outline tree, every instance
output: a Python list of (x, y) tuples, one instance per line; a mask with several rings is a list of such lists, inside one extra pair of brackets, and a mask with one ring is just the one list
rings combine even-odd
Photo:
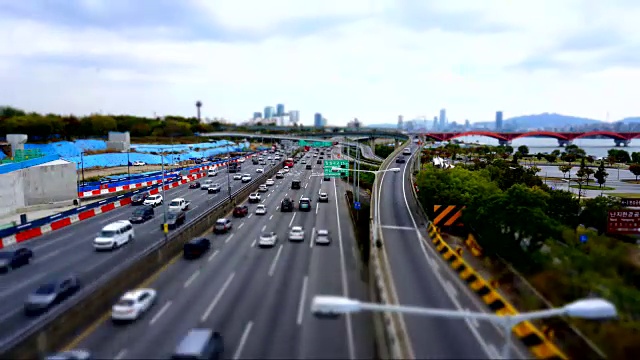
[(521, 154), (523, 156), (521, 157), (526, 157), (529, 153), (529, 148), (525, 145), (521, 145), (520, 147), (519, 145), (517, 152)]
[(566, 174), (569, 173), (572, 168), (572, 166), (570, 165), (561, 165), (557, 168), (563, 173), (563, 178), (566, 177)]
[(581, 160), (580, 167), (576, 174), (578, 178), (585, 181), (587, 186), (588, 185), (590, 178), (590, 176), (594, 174), (594, 170), (588, 167), (585, 162), (584, 156)]
[(610, 157), (614, 158), (616, 162), (621, 163), (627, 163), (631, 162), (631, 157), (627, 151), (618, 149), (609, 149), (608, 152), (608, 157)]
[(575, 154), (565, 153), (564, 152), (561, 156), (561, 160), (566, 162), (570, 164), (576, 161), (577, 157)]
[(565, 152), (568, 154), (574, 155), (577, 157), (575, 158), (580, 158), (586, 156), (586, 152), (582, 149), (576, 145), (572, 144), (571, 145), (567, 145), (565, 148)]
[(507, 145), (502, 148), (504, 148), (504, 152), (509, 155), (513, 154), (514, 150), (514, 149), (511, 145)]
[(600, 234), (606, 231), (608, 212), (610, 210), (616, 210), (621, 209), (621, 204), (619, 198), (615, 198), (610, 196), (599, 196), (594, 198), (585, 200), (582, 211), (580, 213), (579, 218), (580, 222), (587, 227), (593, 227), (597, 229)]
[(636, 177), (636, 181), (638, 180), (638, 176), (640, 176), (640, 164), (631, 164), (629, 167), (629, 171), (633, 173), (635, 176)]
[(632, 152), (631, 155), (631, 159), (632, 163), (640, 163), (640, 152)]
[(597, 170), (594, 175), (594, 176), (598, 183), (601, 188), (606, 182), (606, 180), (609, 174), (607, 172), (605, 168), (604, 161), (605, 160), (601, 160), (600, 164)]
[(555, 163), (557, 159), (557, 157), (555, 155), (551, 154), (546, 154), (544, 157), (547, 162), (551, 163)]

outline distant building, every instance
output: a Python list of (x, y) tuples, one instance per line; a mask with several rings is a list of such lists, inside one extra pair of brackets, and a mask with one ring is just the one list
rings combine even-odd
[(270, 106), (268, 106), (264, 108), (264, 117), (265, 119), (269, 119), (273, 118), (275, 114), (275, 110), (274, 107)]
[(257, 119), (262, 118), (262, 113), (260, 112), (254, 112), (253, 115), (253, 119)]
[(285, 115), (285, 105), (283, 104), (277, 104), (276, 109), (276, 115), (280, 117), (286, 116)]
[(439, 126), (440, 130), (444, 130), (445, 129), (447, 124), (446, 119), (446, 111), (445, 109), (441, 109), (440, 111), (439, 122)]
[(324, 117), (322, 117), (322, 122), (321, 120), (322, 127), (326, 127), (328, 123), (327, 119)]
[(290, 123), (294, 124), (298, 124), (300, 120), (299, 110), (291, 110), (289, 113), (289, 119)]
[(495, 122), (495, 126), (497, 131), (499, 131), (503, 129), (503, 112), (501, 111), (497, 111), (496, 113)]
[(439, 126), (438, 125), (438, 117), (436, 116), (434, 116), (432, 129), (434, 130), (438, 130)]
[(321, 113), (315, 113), (314, 118), (314, 127), (318, 127), (317, 128), (323, 127), (323, 118)]
[(470, 127), (470, 123), (468, 119), (466, 120), (465, 121), (465, 129), (469, 129)]
[(404, 129), (403, 118), (402, 114), (401, 116), (400, 114), (398, 117), (398, 123), (397, 127), (400, 131)]
[(347, 127), (350, 128), (356, 128), (356, 129), (361, 127), (361, 123), (356, 117), (355, 119), (347, 124)]

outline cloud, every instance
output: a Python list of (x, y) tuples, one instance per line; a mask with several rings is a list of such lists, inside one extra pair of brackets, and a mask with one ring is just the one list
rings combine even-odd
[[(635, 102), (628, 95), (628, 89), (640, 80), (640, 75), (632, 67), (636, 53), (627, 51), (638, 38), (634, 23), (616, 17), (623, 13), (635, 14), (635, 6), (620, 1), (586, 10), (583, 1), (458, 0), (454, 2), (419, 2), (407, 0), (298, 1), (200, 0), (84, 0), (0, 1), (0, 67), (0, 98), (4, 103), (36, 111), (84, 114), (97, 111), (145, 115), (160, 114), (194, 115), (194, 101), (203, 100), (203, 114), (242, 122), (265, 106), (283, 102), (290, 109), (300, 110), (303, 121), (310, 125), (314, 112), (321, 112), (332, 124), (343, 124), (355, 117), (367, 123), (394, 122), (398, 115), (431, 117), (444, 107), (453, 121), (479, 121), (491, 119), (496, 110), (503, 110), (506, 116), (531, 113), (555, 112), (594, 117), (610, 109), (613, 118), (635, 115)], [(607, 67), (597, 67), (607, 60)]]

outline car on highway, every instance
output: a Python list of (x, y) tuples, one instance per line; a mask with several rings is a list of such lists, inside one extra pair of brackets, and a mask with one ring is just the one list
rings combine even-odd
[(93, 245), (96, 251), (105, 250), (114, 250), (132, 241), (135, 237), (135, 233), (131, 222), (126, 220), (118, 220), (103, 227), (94, 240)]
[(290, 172), (289, 168), (285, 167), (286, 168), (283, 168), (282, 172), (285, 173), (285, 174)]
[(411, 155), (411, 149), (407, 147), (408, 148), (404, 148), (403, 151), (403, 155)]
[(80, 288), (81, 284), (77, 276), (73, 275), (67, 275), (41, 285), (33, 292), (27, 296), (24, 305), (24, 311), (27, 316), (39, 315), (65, 300), (77, 292)]
[(230, 220), (225, 218), (222, 218), (217, 220), (214, 226), (214, 233), (219, 234), (226, 233), (231, 230), (232, 230), (233, 225), (231, 221)]
[(265, 205), (263, 204), (258, 204), (255, 211), (256, 215), (265, 215), (267, 213), (267, 209)]
[(91, 360), (91, 354), (89, 351), (81, 349), (73, 349), (61, 352), (48, 355), (44, 357), (44, 360)]
[(301, 180), (297, 179), (293, 179), (291, 185), (291, 189), (300, 189), (301, 187)]
[(260, 236), (258, 240), (258, 246), (261, 247), (272, 247), (276, 245), (277, 241), (277, 235), (274, 231), (270, 231), (268, 232), (263, 232)]
[(257, 168), (256, 171), (256, 173), (264, 173), (264, 169), (262, 168)]
[(142, 204), (146, 206), (152, 206), (154, 207), (162, 205), (163, 201), (163, 197), (159, 194), (154, 194), (156, 195), (150, 195), (144, 200)]
[(289, 234), (289, 241), (304, 241), (305, 234), (304, 233), (304, 229), (300, 226), (294, 226), (290, 229)]
[(271, 186), (275, 185), (275, 181), (272, 179), (268, 179), (267, 181), (266, 179), (265, 185), (267, 186)]
[(302, 164), (306, 164), (306, 160), (305, 159), (301, 159), (300, 162)]
[(183, 258), (188, 260), (195, 259), (201, 257), (205, 253), (209, 251), (211, 247), (211, 242), (209, 239), (202, 237), (192, 239), (188, 242), (183, 245)]
[(191, 329), (187, 335), (183, 338), (174, 351), (171, 359), (178, 360), (205, 359), (222, 360), (224, 352), (224, 341), (221, 334), (210, 329), (204, 328), (200, 328), (196, 329)]
[(236, 217), (243, 217), (247, 215), (248, 215), (248, 206), (246, 205), (238, 205), (240, 206), (236, 206), (233, 211), (233, 216)]
[(208, 179), (207, 180), (206, 179), (202, 185), (201, 184), (201, 189), (203, 190), (207, 190), (214, 184), (214, 180)]
[(293, 210), (294, 205), (292, 200), (290, 198), (286, 197), (281, 201), (281, 207), (280, 205), (281, 212), (292, 212)]
[(29, 264), (34, 255), (30, 249), (23, 247), (12, 249), (7, 249), (3, 251), (0, 251), (0, 274), (7, 273), (11, 270), (16, 269), (22, 266)]
[(404, 157), (405, 156), (398, 156), (395, 161), (397, 163), (405, 163), (406, 161)]
[(331, 179), (331, 177), (326, 175), (323, 177), (323, 181), (330, 181)]
[(258, 193), (253, 193), (249, 195), (249, 202), (252, 203), (256, 203), (260, 202), (261, 198), (261, 195)]
[(145, 162), (139, 161), (134, 161), (133, 164), (133, 166), (145, 166), (146, 164)]
[(243, 163), (247, 160), (243, 157), (241, 158), (240, 158), (236, 161), (239, 163)]
[(242, 175), (240, 174), (236, 174), (233, 176), (233, 180), (240, 180), (242, 179)]
[(144, 202), (150, 195), (147, 191), (145, 191), (133, 195), (131, 198), (131, 205), (135, 206), (140, 205), (142, 205)]
[(299, 200), (299, 207), (298, 207), (300, 211), (304, 211), (307, 212), (311, 211), (311, 201), (309, 198), (303, 197)]
[(276, 179), (283, 179), (284, 177), (284, 172), (280, 171), (278, 171), (275, 176)]
[(311, 164), (307, 164), (305, 168), (307, 169), (305, 170), (312, 170), (312, 165)]
[(331, 242), (331, 238), (329, 234), (329, 231), (325, 229), (321, 229), (317, 231), (315, 239), (315, 243), (318, 245), (329, 245)]
[(155, 214), (154, 212), (154, 208), (150, 206), (143, 206), (145, 207), (140, 207), (134, 210), (132, 214), (128, 220), (132, 223), (143, 223), (153, 218)]
[(261, 184), (258, 189), (259, 192), (267, 192), (268, 190), (267, 185), (263, 184)]
[(320, 192), (318, 200), (320, 202), (327, 202), (329, 201), (328, 194), (325, 192)]
[(211, 194), (219, 193), (221, 190), (221, 185), (217, 183), (213, 183), (208, 189), (208, 193)]
[[(180, 210), (172, 210), (166, 213), (166, 225), (167, 223), (169, 229), (175, 229), (180, 226), (184, 224), (186, 221), (186, 213)], [(161, 228), (163, 229), (164, 223)]]
[(189, 209), (190, 204), (191, 203), (183, 198), (175, 198), (170, 202), (168, 207), (170, 211), (185, 211)]
[(153, 306), (157, 298), (157, 292), (153, 289), (143, 288), (126, 292), (112, 307), (111, 314), (111, 318), (113, 323), (134, 321), (138, 319)]
[(319, 159), (316, 161), (316, 164), (322, 164), (323, 160)]
[(251, 180), (252, 179), (250, 174), (243, 174), (241, 178), (241, 181), (244, 183), (250, 182)]
[(217, 169), (209, 169), (207, 173), (208, 177), (210, 177), (217, 176), (218, 174), (218, 173)]
[(190, 189), (196, 189), (201, 187), (201, 183), (198, 181), (194, 181), (190, 183), (189, 186)]

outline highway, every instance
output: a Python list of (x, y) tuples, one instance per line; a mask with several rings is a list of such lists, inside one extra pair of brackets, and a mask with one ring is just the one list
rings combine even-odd
[[(212, 240), (212, 250), (199, 259), (188, 261), (178, 256), (169, 262), (168, 266), (139, 286), (155, 288), (159, 296), (153, 308), (135, 323), (115, 326), (105, 316), (66, 347), (90, 350), (94, 358), (131, 359), (168, 358), (184, 335), (193, 327), (207, 327), (221, 332), (225, 340), (225, 358), (312, 358), (335, 359), (374, 358), (373, 326), (367, 313), (336, 319), (316, 319), (309, 311), (310, 300), (317, 294), (331, 294), (366, 299), (366, 286), (359, 280), (355, 240), (341, 183), (334, 180), (324, 182), (321, 176), (310, 176), (323, 170), (314, 160), (313, 170), (304, 170), (305, 165), (298, 163), (292, 171), (263, 194), (261, 202), (269, 209), (266, 215), (255, 215), (256, 204), (249, 204), (250, 215), (233, 220), (233, 229), (229, 234), (215, 235), (211, 233), (203, 234)], [(281, 199), (288, 196), (297, 200), (303, 195), (312, 199), (312, 211), (280, 212)], [(258, 248), (256, 242), (262, 231), (275, 231), (278, 236), (278, 244), (272, 248)], [(317, 229), (328, 229), (332, 237), (331, 246), (315, 246), (310, 235)], [(289, 227), (298, 225), (303, 227), (306, 233), (304, 243), (291, 243), (287, 238)], [(317, 203), (318, 195), (321, 189), (329, 194), (329, 203)], [(301, 190), (290, 190), (292, 179), (302, 180)]]
[[(407, 169), (408, 159), (406, 164), (391, 162), (387, 168), (400, 167), (401, 173), (382, 173), (378, 206), (378, 211), (383, 243), (390, 267), (398, 302), (403, 305), (410, 305), (457, 310), (484, 311), (488, 310), (478, 297), (468, 289), (431, 246), (424, 243), (420, 237), (427, 238), (426, 230), (426, 219), (422, 219), (411, 192), (410, 174), (411, 170)], [(493, 359), (500, 358), (500, 351), (505, 341), (501, 331), (490, 323), (404, 315), (402, 323), (408, 334), (414, 357), (418, 359)], [(518, 358), (530, 358), (530, 354), (515, 340), (512, 356)], [(419, 147), (412, 146), (412, 155)]]
[[(116, 220), (126, 220), (137, 207), (131, 205), (118, 208), (22, 243), (15, 246), (25, 246), (33, 250), (35, 256), (32, 263), (0, 276), (0, 338), (4, 338), (30, 323), (37, 322), (37, 318), (30, 319), (23, 315), (23, 303), (27, 296), (40, 285), (56, 277), (71, 273), (76, 274), (85, 286), (94, 281), (102, 274), (136, 255), (155, 243), (164, 239), (160, 224), (164, 221), (162, 207), (156, 208), (154, 218), (142, 224), (134, 224), (135, 238), (132, 242), (112, 252), (96, 252), (93, 247), (93, 240), (102, 227)], [(219, 201), (227, 197), (227, 171), (222, 171), (215, 177), (205, 177), (198, 180), (202, 183), (205, 179), (212, 179), (223, 187), (219, 194), (208, 194), (206, 190), (188, 188), (188, 183), (166, 191), (164, 198), (166, 206), (173, 198), (182, 197), (192, 202), (186, 216), (187, 224)], [(250, 161), (243, 164), (243, 173), (249, 173), (254, 177), (258, 175), (256, 171), (257, 166), (251, 165)], [(240, 180), (231, 179), (232, 191), (243, 186)]]

